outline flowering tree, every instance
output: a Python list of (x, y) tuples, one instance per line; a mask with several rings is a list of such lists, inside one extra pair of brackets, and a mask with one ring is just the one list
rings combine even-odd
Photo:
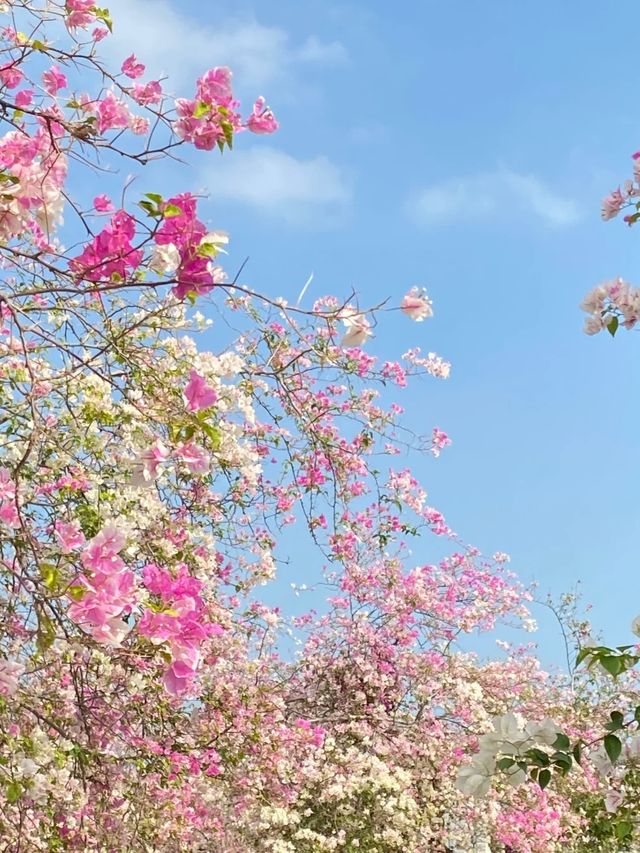
[[(278, 123), (261, 97), (243, 119), (226, 67), (203, 72), (190, 99), (168, 97), (164, 82), (146, 79), (144, 64), (130, 55), (116, 73), (100, 60), (100, 45), (113, 26), (108, 12), (88, 0), (4, 2), (0, 73), (0, 250), (3, 258), (0, 297), (0, 836), (9, 851), (268, 851), (272, 853), (444, 851), (484, 844), (497, 851), (587, 850), (605, 835), (607, 787), (589, 773), (565, 783), (570, 744), (585, 742), (613, 709), (611, 696), (590, 675), (581, 688), (544, 673), (529, 648), (506, 648), (502, 660), (486, 662), (458, 647), (459, 638), (506, 621), (531, 627), (527, 592), (507, 570), (505, 554), (489, 560), (460, 542), (406, 466), (394, 464), (409, 445), (437, 456), (450, 440), (438, 427), (424, 440), (410, 432), (388, 388), (403, 389), (417, 373), (446, 379), (450, 364), (416, 348), (383, 363), (364, 349), (382, 312), (328, 296), (306, 310), (229, 280), (219, 262), (229, 242), (226, 233), (204, 224), (194, 195), (125, 192), (117, 205), (107, 193), (82, 197), (93, 176), (123, 160), (140, 167), (185, 145), (228, 155), (241, 132), (272, 133)], [(296, 574), (306, 580), (314, 562), (328, 596), (321, 609), (289, 619), (257, 597), (293, 544), (306, 555)], [(433, 314), (427, 294), (412, 287), (397, 307), (410, 320), (423, 321)], [(429, 535), (450, 544), (449, 556), (431, 563), (415, 556)], [(209, 308), (219, 319), (220, 333), (200, 312)], [(557, 771), (557, 784), (546, 788), (548, 767)]]

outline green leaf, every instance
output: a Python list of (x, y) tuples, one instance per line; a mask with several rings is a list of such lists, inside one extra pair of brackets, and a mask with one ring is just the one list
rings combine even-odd
[(592, 649), (588, 647), (580, 649), (576, 659), (576, 666), (578, 666), (587, 658), (591, 655)]
[(612, 734), (607, 734), (604, 739), (604, 745), (607, 755), (612, 763), (616, 761), (620, 755), (622, 750), (622, 744), (619, 738)]
[(67, 588), (66, 593), (71, 599), (77, 602), (81, 600), (84, 595), (86, 590), (84, 586), (78, 585), (72, 585)]
[(515, 759), (508, 757), (502, 757), (497, 763), (497, 767), (501, 770), (505, 770), (511, 768), (515, 763)]
[(102, 9), (95, 6), (93, 10), (96, 17), (103, 22), (110, 32), (113, 32), (113, 22), (110, 15), (109, 10), (106, 8)]
[(632, 834), (633, 830), (633, 825), (630, 821), (626, 820), (621, 820), (616, 822), (615, 827), (615, 835), (618, 840), (622, 840), (628, 837)]
[(218, 255), (219, 251), (218, 247), (212, 243), (202, 243), (198, 246), (197, 253), (198, 255), (203, 257), (214, 258)]
[(615, 678), (623, 672), (623, 662), (620, 657), (614, 656), (602, 656), (599, 661), (604, 669)]
[(571, 745), (569, 737), (562, 733), (558, 733), (556, 739), (552, 745), (554, 749), (559, 750), (569, 750)]
[(58, 586), (59, 578), (59, 570), (55, 565), (46, 563), (41, 565), (41, 573), (43, 581), (46, 587), (51, 590), (56, 588)]
[(605, 729), (608, 731), (616, 731), (624, 727), (624, 716), (621, 712), (617, 711), (613, 711), (610, 715), (610, 722), (605, 725)]
[(17, 802), (20, 798), (22, 794), (22, 787), (19, 782), (13, 781), (7, 785), (6, 792), (6, 798), (8, 803), (12, 804)]
[(229, 148), (232, 149), (233, 147), (233, 142), (234, 134), (233, 125), (227, 121), (222, 121), (220, 126), (224, 134), (225, 139)]
[(221, 434), (219, 429), (214, 425), (202, 421), (201, 425), (203, 430), (210, 440), (214, 451), (219, 449), (221, 444)]
[(143, 200), (137, 204), (151, 216), (156, 218), (161, 215), (156, 205), (148, 201)]
[(550, 763), (550, 759), (549, 755), (545, 752), (536, 748), (528, 750), (527, 754), (530, 758), (531, 762), (540, 767), (547, 767)]
[(31, 41), (30, 45), (32, 49), (43, 52), (47, 51), (47, 45), (41, 40), (36, 39)]
[(157, 205), (162, 204), (163, 198), (160, 194), (156, 193), (145, 193), (145, 198), (149, 199)]
[(551, 779), (551, 773), (548, 769), (544, 769), (539, 772), (538, 778), (538, 784), (543, 791), (548, 785)]
[(182, 209), (178, 206), (174, 204), (169, 203), (164, 206), (162, 210), (162, 214), (165, 219), (174, 217), (179, 216), (183, 213)]
[(38, 617), (38, 628), (36, 641), (36, 645), (39, 651), (43, 653), (51, 647), (55, 639), (55, 629), (50, 617), (41, 611)]
[(557, 752), (552, 755), (551, 759), (557, 768), (561, 770), (564, 774), (568, 773), (572, 766), (572, 760), (571, 756), (563, 752)]
[(634, 718), (636, 722), (640, 722), (640, 705), (635, 708), (634, 714)]
[(201, 118), (210, 113), (211, 108), (209, 104), (199, 101), (196, 106), (193, 113), (193, 118)]
[(579, 764), (581, 764), (582, 752), (582, 745), (579, 740), (573, 747), (573, 754), (575, 761)]
[(606, 327), (612, 337), (614, 337), (619, 326), (619, 321), (617, 316), (614, 316), (611, 320)]

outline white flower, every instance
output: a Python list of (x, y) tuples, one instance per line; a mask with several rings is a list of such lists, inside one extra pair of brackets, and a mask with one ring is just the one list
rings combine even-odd
[(485, 797), (491, 786), (492, 776), (495, 771), (495, 760), (488, 756), (476, 755), (471, 764), (460, 768), (456, 782), (458, 789), (463, 793), (476, 797)]
[(640, 637), (640, 614), (633, 619), (631, 626), (631, 630), (635, 635)]
[(507, 778), (507, 782), (511, 787), (515, 787), (523, 783), (528, 779), (526, 771), (520, 768), (516, 767), (507, 770), (506, 773)]
[(610, 773), (613, 768), (613, 766), (603, 746), (602, 746), (590, 754), (590, 759), (599, 775), (603, 776), (603, 777)]
[(632, 760), (636, 760), (640, 758), (640, 736), (635, 735), (629, 738), (624, 747), (624, 752), (625, 758)]
[(340, 318), (345, 326), (346, 330), (344, 335), (341, 341), (341, 345), (347, 347), (358, 347), (365, 343), (368, 338), (372, 336), (371, 326), (365, 315), (349, 307), (341, 313)]
[(526, 729), (530, 736), (538, 742), (549, 746), (553, 745), (557, 737), (560, 732), (557, 726), (552, 720), (547, 718), (541, 723), (531, 723), (527, 724)]
[(591, 290), (584, 299), (580, 306), (582, 310), (588, 313), (593, 314), (599, 313), (603, 310), (608, 291), (606, 287), (600, 285)]
[(169, 275), (175, 272), (180, 264), (181, 257), (178, 249), (172, 242), (165, 245), (155, 245), (150, 259), (148, 265), (150, 269), (160, 275)]
[(417, 287), (413, 287), (403, 298), (401, 304), (401, 311), (411, 319), (418, 322), (433, 316), (432, 302), (428, 297), (426, 291)]
[(607, 793), (604, 800), (606, 811), (610, 813), (615, 813), (623, 802), (624, 800), (624, 793), (616, 790), (612, 790)]
[(30, 777), (35, 775), (38, 771), (38, 765), (31, 759), (27, 758), (23, 758), (18, 762), (18, 766), (20, 770), (23, 777)]

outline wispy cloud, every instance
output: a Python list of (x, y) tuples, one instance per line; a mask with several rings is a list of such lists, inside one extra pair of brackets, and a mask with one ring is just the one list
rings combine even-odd
[(215, 170), (200, 176), (213, 199), (224, 199), (250, 207), (262, 214), (296, 225), (330, 228), (339, 224), (348, 208), (352, 195), (349, 183), (340, 169), (324, 155), (306, 160), (298, 159), (277, 149), (261, 146), (235, 151), (234, 155), (216, 164)]
[(114, 17), (114, 36), (102, 42), (101, 49), (118, 61), (135, 52), (154, 74), (169, 73), (172, 89), (184, 88), (209, 67), (228, 64), (232, 67), (241, 88), (256, 87), (260, 90), (277, 82), (283, 84), (293, 76), (291, 72), (303, 65), (315, 64), (330, 65), (344, 62), (348, 54), (339, 41), (324, 43), (313, 35), (296, 45), (285, 30), (276, 26), (265, 26), (252, 17), (227, 18), (217, 21), (215, 27), (190, 17), (180, 8), (182, 0), (109, 0), (109, 7)]
[(532, 216), (553, 227), (571, 226), (581, 218), (580, 206), (573, 200), (562, 196), (534, 175), (517, 173), (509, 170), (500, 170), (464, 178), (454, 179), (427, 187), (412, 196), (407, 205), (409, 214), (416, 223), (428, 226), (455, 221), (473, 221), (503, 218), (515, 214)]

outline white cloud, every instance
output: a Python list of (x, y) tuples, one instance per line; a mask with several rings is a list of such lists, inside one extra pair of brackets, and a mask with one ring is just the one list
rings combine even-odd
[(258, 88), (257, 95), (277, 81), (281, 83), (291, 76), (293, 69), (302, 64), (335, 64), (345, 61), (347, 54), (342, 44), (336, 41), (325, 44), (312, 35), (299, 45), (292, 44), (288, 33), (280, 27), (262, 25), (253, 18), (225, 18), (208, 24), (189, 16), (180, 10), (180, 0), (109, 0), (108, 4), (114, 20), (114, 35), (101, 43), (101, 52), (108, 52), (111, 58), (119, 62), (134, 51), (154, 75), (164, 72), (170, 76), (169, 89), (188, 95), (196, 76), (214, 65), (229, 65), (234, 71), (237, 83), (241, 89)]
[(581, 213), (578, 203), (557, 193), (534, 175), (522, 174), (507, 170), (500, 171), (446, 181), (421, 190), (411, 198), (408, 204), (409, 215), (419, 224), (428, 225), (458, 221), (511, 217), (515, 214), (535, 216), (549, 226), (558, 227), (572, 225), (580, 219)]
[(279, 150), (261, 145), (248, 149), (234, 151), (233, 156), (226, 158), (213, 169), (202, 176), (206, 189), (214, 202), (219, 199), (230, 200), (250, 207), (264, 214), (293, 224), (329, 228), (339, 223), (343, 218), (351, 199), (351, 189), (341, 170), (324, 155), (307, 160), (301, 160)]

